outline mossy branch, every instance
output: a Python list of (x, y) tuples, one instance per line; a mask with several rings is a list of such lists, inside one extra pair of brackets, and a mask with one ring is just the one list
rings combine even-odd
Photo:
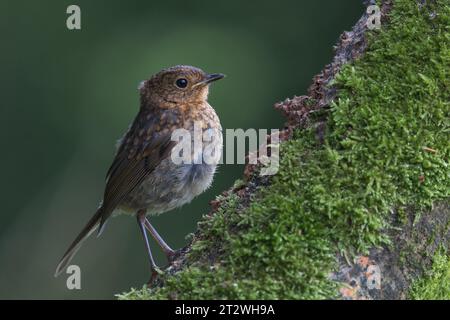
[[(213, 202), (213, 210), (203, 217), (190, 243), (154, 288), (135, 290), (119, 295), (121, 299), (261, 299), (365, 298), (386, 299), (408, 298), (412, 281), (416, 283), (411, 298), (420, 297), (417, 291), (427, 287), (425, 282), (418, 280), (433, 263), (433, 257), (439, 257), (439, 270), (448, 267), (446, 250), (450, 242), (449, 173), (449, 87), (450, 57), (449, 42), (450, 8), (446, 0), (424, 1), (397, 0), (380, 2), (382, 30), (367, 30), (365, 13), (351, 32), (344, 33), (338, 43), (334, 60), (315, 78), (307, 96), (294, 97), (276, 105), (288, 118), (281, 146), (280, 172), (272, 177), (260, 177), (258, 167), (247, 166), (245, 178)], [(426, 278), (433, 282), (430, 290), (439, 290), (439, 297), (450, 298), (449, 286), (436, 289), (436, 278), (426, 272)]]

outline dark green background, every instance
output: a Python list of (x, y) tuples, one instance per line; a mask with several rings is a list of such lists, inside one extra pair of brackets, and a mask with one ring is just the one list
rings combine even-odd
[[(2, 37), (0, 53), (1, 132), (2, 136), (0, 166), (2, 173), (0, 227), (0, 298), (108, 298), (131, 287), (140, 287), (149, 277), (146, 253), (135, 220), (129, 217), (118, 217), (110, 221), (101, 238), (89, 240), (73, 261), (82, 269), (82, 291), (66, 290), (66, 273), (55, 280), (53, 273), (59, 258), (95, 210), (103, 192), (105, 174), (114, 154), (114, 145), (138, 110), (137, 83), (165, 67), (178, 64), (191, 64), (210, 72), (227, 73), (226, 79), (214, 84), (209, 101), (216, 108), (224, 128), (279, 128), (284, 123), (281, 115), (271, 107), (274, 103), (287, 97), (304, 94), (312, 79), (331, 59), (333, 46), (342, 32), (351, 28), (365, 9), (360, 0), (282, 1), (4, 1), (0, 2), (0, 30)], [(199, 218), (209, 210), (208, 202), (242, 175), (242, 166), (222, 165), (212, 188), (189, 205), (153, 219), (154, 225), (175, 249), (186, 244), (185, 235), (194, 231)], [(79, 4), (82, 12), (82, 31), (69, 31), (66, 27), (66, 9), (69, 4)], [(160, 265), (166, 263), (159, 249), (154, 250)]]

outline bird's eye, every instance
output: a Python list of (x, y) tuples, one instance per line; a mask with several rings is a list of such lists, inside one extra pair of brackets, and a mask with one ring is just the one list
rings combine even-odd
[(175, 83), (177, 87), (182, 88), (186, 88), (188, 83), (187, 79), (183, 78), (178, 78), (180, 79), (177, 79)]

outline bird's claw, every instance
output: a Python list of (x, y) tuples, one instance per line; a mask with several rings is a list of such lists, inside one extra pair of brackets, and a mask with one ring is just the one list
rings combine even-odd
[(179, 257), (182, 251), (183, 250), (180, 249), (176, 250), (169, 252), (166, 253), (166, 256), (170, 266), (171, 265), (172, 265), (175, 260)]
[(147, 287), (149, 288), (153, 287), (156, 282), (157, 282), (158, 278), (159, 275), (163, 275), (165, 273), (157, 267), (154, 267), (152, 271), (152, 273), (150, 279), (147, 283)]

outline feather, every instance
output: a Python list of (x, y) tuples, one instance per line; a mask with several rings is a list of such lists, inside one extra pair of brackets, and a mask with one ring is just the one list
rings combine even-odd
[(143, 126), (153, 128), (152, 123), (144, 123), (138, 119), (142, 119), (142, 114), (139, 114), (125, 137), (108, 172), (106, 185), (102, 204), (97, 211), (70, 246), (58, 264), (55, 274), (56, 277), (65, 269), (84, 241), (97, 229), (99, 236), (103, 230), (105, 223), (120, 203), (158, 166), (160, 162), (168, 156), (173, 147), (176, 143), (171, 140), (171, 135), (165, 130), (158, 132), (153, 131), (154, 135), (150, 142), (140, 140), (140, 150), (133, 143), (135, 139), (143, 139), (139, 134)]

